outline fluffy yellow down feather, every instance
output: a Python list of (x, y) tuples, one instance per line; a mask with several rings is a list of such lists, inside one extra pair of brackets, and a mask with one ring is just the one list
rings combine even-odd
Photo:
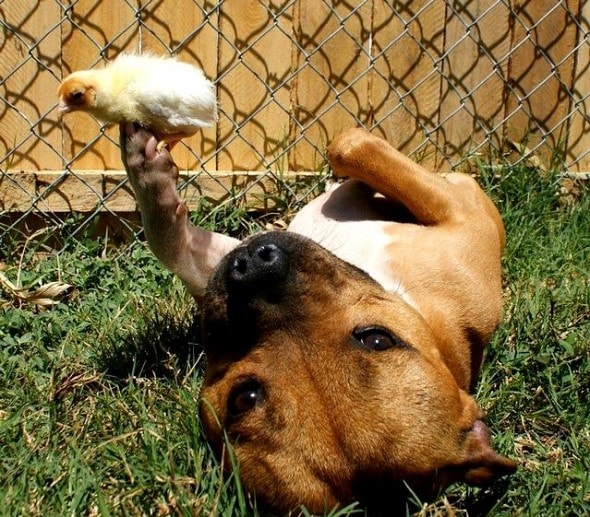
[(160, 141), (158, 145), (159, 151), (168, 141), (171, 148), (178, 140), (195, 134), (199, 128), (209, 126), (217, 121), (217, 105), (214, 85), (206, 78), (200, 68), (170, 57), (157, 57), (150, 55), (122, 54), (103, 68), (78, 71), (71, 74), (63, 80), (58, 90), (60, 111), (65, 114), (74, 111), (86, 111), (105, 123), (136, 122), (154, 132)]

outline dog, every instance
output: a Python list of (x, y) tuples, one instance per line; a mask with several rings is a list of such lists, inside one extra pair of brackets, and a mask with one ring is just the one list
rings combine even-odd
[(188, 209), (176, 190), (178, 170), (167, 151), (157, 152), (154, 135), (129, 123), (121, 126), (122, 157), (140, 208), (149, 246), (162, 263), (180, 277), (201, 305), (203, 340), (207, 363), (199, 409), (206, 436), (226, 465), (232, 465), (228, 455), (233, 454), (245, 489), (256, 496), (257, 504), (279, 515), (304, 507), (317, 514), (357, 500), (376, 513), (403, 508), (410, 494), (431, 499), (456, 480), (481, 486), (516, 470), (515, 462), (493, 451), (483, 413), (472, 395), (486, 346), (499, 322), (502, 309), (501, 258), (506, 236), (499, 212), (472, 177), (460, 173), (434, 174), (405, 156), (382, 139), (360, 128), (349, 129), (328, 145), (327, 155), (334, 174), (346, 179), (306, 205), (293, 219), (287, 231), (261, 233), (241, 241), (193, 226), (187, 218)]

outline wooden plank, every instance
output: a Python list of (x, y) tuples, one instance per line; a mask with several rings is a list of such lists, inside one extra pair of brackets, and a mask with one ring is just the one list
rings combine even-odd
[(100, 175), (101, 181), (101, 193), (104, 200), (104, 207), (101, 207), (102, 210), (109, 210), (116, 213), (133, 211), (137, 211), (137, 206), (132, 188), (130, 184), (126, 179), (126, 175), (125, 171), (115, 171), (106, 173), (98, 172), (94, 174)]
[(366, 126), (369, 122), (369, 54), (371, 7), (371, 2), (318, 2), (314, 0), (300, 0), (297, 4), (296, 19), (294, 27), (294, 67), (297, 72), (294, 82), (295, 88), (292, 93), (293, 115), (296, 122), (291, 127), (291, 141), (296, 142), (289, 154), (289, 167), (293, 170), (317, 170), (325, 163), (324, 154), (326, 145), (341, 131), (359, 125), (359, 121)]
[[(219, 32), (219, 52), (218, 94), (221, 112), (218, 143), (217, 170), (255, 170), (267, 168), (267, 163), (274, 160), (282, 151), (289, 126), (290, 90), (289, 76), (291, 72), (291, 6), (274, 21), (269, 12), (276, 12), (285, 8), (286, 0), (227, 0), (220, 5)], [(279, 169), (283, 164), (277, 163), (274, 168)]]
[[(173, 2), (146, 2), (142, 14), (142, 19), (145, 26), (141, 31), (142, 50), (159, 55), (176, 55), (180, 60), (199, 66), (210, 80), (215, 80), (217, 74), (218, 58), (218, 11), (215, 1), (209, 0), (194, 2), (194, 0), (177, 0)], [(209, 128), (204, 128), (192, 137), (183, 140), (174, 150), (174, 159), (183, 169), (197, 170), (203, 167), (207, 171), (216, 170), (217, 129), (215, 125)]]
[(403, 3), (384, 0), (374, 0), (373, 51), (376, 66), (371, 74), (371, 101), (374, 124), (378, 125), (375, 130), (405, 153), (432, 169), (448, 168), (437, 163), (436, 137), (441, 87), (441, 77), (435, 66), (443, 51), (444, 40), (445, 0), (418, 0)]
[[(64, 77), (73, 71), (104, 66), (101, 51), (106, 59), (112, 59), (122, 51), (139, 51), (139, 27), (134, 6), (117, 0), (69, 0), (69, 21), (62, 22), (62, 73)], [(110, 126), (103, 133), (100, 123), (86, 113), (72, 113), (63, 118), (64, 157), (68, 160), (73, 160), (73, 167), (80, 170), (99, 169), (120, 169), (121, 161), (118, 146), (118, 127)]]
[(440, 106), (440, 129), (437, 133), (438, 148), (454, 162), (464, 159), (468, 154), (475, 151), (479, 154), (488, 150), (489, 135), (496, 149), (502, 148), (501, 131), (492, 132), (493, 128), (500, 127), (504, 114), (504, 79), (507, 75), (511, 36), (509, 20), (510, 10), (504, 3), (487, 0), (477, 0), (467, 3), (448, 3), (445, 27), (445, 58), (443, 62), (443, 79)]
[(579, 18), (580, 27), (577, 44), (577, 61), (572, 90), (576, 100), (581, 102), (578, 106), (573, 108), (575, 111), (571, 121), (566, 158), (566, 165), (573, 172), (590, 172), (590, 2), (583, 2), (580, 7), (580, 14)]
[[(137, 205), (131, 188), (126, 180), (127, 176), (124, 171), (91, 171), (78, 171), (74, 174), (58, 171), (29, 172), (25, 171), (8, 171), (0, 176), (0, 210), (8, 212), (27, 212), (34, 206), (36, 212), (87, 212), (95, 210), (118, 212), (137, 212)], [(276, 194), (278, 189), (277, 180), (263, 172), (232, 171), (196, 174), (184, 170), (179, 176), (180, 194), (191, 210), (198, 208), (202, 197), (218, 205), (231, 199), (242, 203), (250, 209), (263, 210), (274, 208)], [(280, 182), (292, 182), (306, 180), (313, 183), (318, 179), (317, 172), (284, 172)]]
[(59, 24), (61, 13), (58, 3), (15, 0), (7, 0), (0, 5), (0, 16), (6, 26), (0, 34), (1, 57), (0, 64), (0, 96), (3, 100), (0, 111), (0, 165), (4, 167), (19, 167), (27, 169), (60, 168), (63, 164), (60, 157), (61, 139), (56, 110), (51, 111), (57, 102), (55, 93), (59, 83), (59, 58), (61, 50)]
[(100, 202), (102, 195), (102, 178), (100, 174), (66, 174), (62, 173), (57, 175), (51, 172), (35, 174), (36, 193), (39, 199), (35, 206), (37, 210), (43, 212), (80, 212), (90, 210), (85, 207), (96, 207)]
[[(42, 236), (43, 248), (47, 250), (51, 249), (56, 250), (62, 249), (64, 245), (64, 236), (60, 229), (59, 221), (67, 221), (70, 217), (69, 213), (59, 213), (53, 212), (50, 217), (40, 212), (29, 212), (25, 214), (17, 212), (0, 213), (0, 224), (9, 229), (5, 235), (22, 242), (24, 239)], [(100, 212), (84, 219), (74, 231), (74, 237), (70, 236), (67, 240), (75, 238), (76, 232), (82, 230), (81, 234), (86, 238), (99, 239), (106, 244), (114, 246), (119, 246), (136, 240), (142, 229), (141, 217), (138, 212), (117, 213), (105, 212)], [(39, 250), (37, 252), (40, 256), (44, 253)]]
[(36, 178), (34, 173), (8, 173), (2, 172), (0, 175), (0, 212), (25, 212), (30, 210), (36, 198)]
[[(514, 10), (514, 34), (509, 69), (506, 110), (506, 137), (511, 141), (531, 149), (548, 167), (555, 156), (553, 151), (564, 144), (568, 128), (567, 115), (570, 109), (570, 100), (567, 90), (572, 87), (575, 55), (572, 51), (576, 41), (576, 26), (569, 18), (569, 14), (562, 3), (557, 3), (553, 0), (515, 1)], [(568, 7), (571, 12), (578, 12), (579, 0), (568, 0)]]

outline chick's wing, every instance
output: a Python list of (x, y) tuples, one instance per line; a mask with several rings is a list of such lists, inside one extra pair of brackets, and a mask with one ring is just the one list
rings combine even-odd
[(145, 118), (156, 128), (165, 133), (175, 133), (180, 131), (195, 132), (199, 128), (211, 125), (217, 118), (216, 100), (214, 88), (211, 82), (207, 80), (201, 70), (188, 64), (174, 61), (166, 61), (147, 74), (137, 78), (133, 86), (138, 104), (145, 110)]

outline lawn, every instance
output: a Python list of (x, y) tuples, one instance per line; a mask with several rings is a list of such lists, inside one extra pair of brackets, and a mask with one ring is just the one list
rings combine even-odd
[[(5, 236), (0, 251), (0, 490), (0, 515), (256, 515), (256, 508), (233, 477), (225, 478), (203, 438), (196, 410), (204, 360), (199, 345), (198, 310), (179, 281), (161, 267), (142, 242), (115, 248), (102, 239), (83, 237), (69, 241), (57, 252), (36, 240), (14, 241)], [(505, 258), (505, 317), (491, 344), (476, 396), (486, 411), (497, 450), (519, 462), (518, 473), (484, 490), (453, 485), (443, 498), (423, 508), (421, 515), (589, 515), (590, 507), (590, 196), (585, 185), (568, 204), (560, 195), (560, 183), (555, 176), (522, 166), (491, 172), (482, 166), (479, 180), (499, 206), (507, 226), (508, 242)], [(268, 222), (242, 210), (227, 208), (210, 218), (208, 212), (195, 215), (219, 230), (242, 236)], [(41, 310), (44, 295), (55, 295), (59, 303)], [(32, 294), (38, 286), (50, 287), (51, 292)], [(31, 289), (16, 292), (8, 283)]]

